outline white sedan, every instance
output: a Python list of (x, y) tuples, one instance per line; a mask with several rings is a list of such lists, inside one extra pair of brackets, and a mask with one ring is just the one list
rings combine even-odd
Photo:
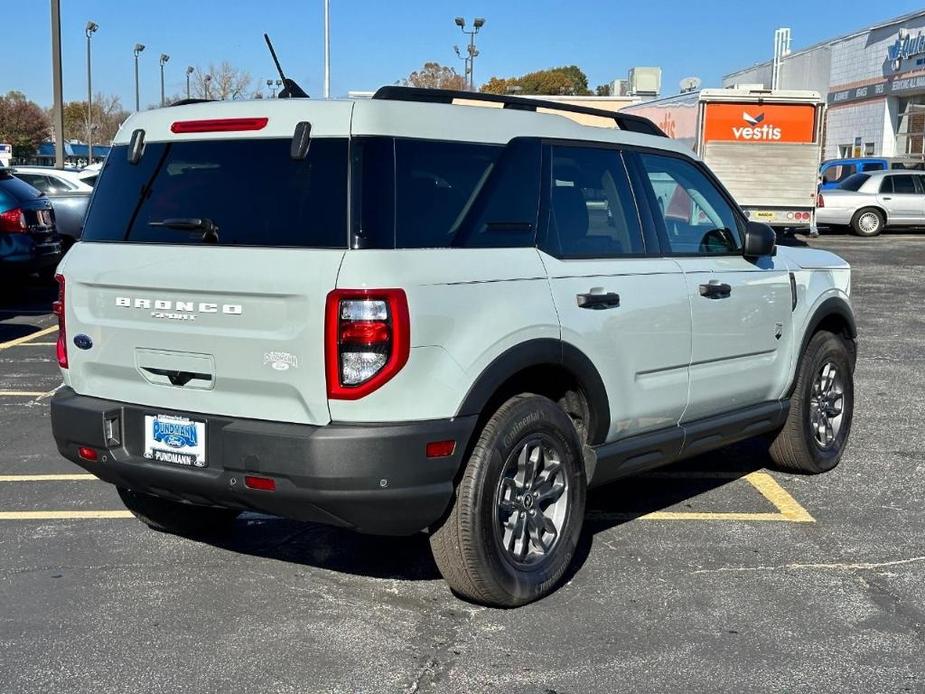
[(888, 226), (925, 226), (925, 173), (908, 170), (891, 170), (874, 172), (857, 173), (847, 178), (836, 188), (824, 190), (818, 195), (816, 215), (817, 223), (824, 226), (850, 226), (854, 233), (861, 236), (877, 236)]

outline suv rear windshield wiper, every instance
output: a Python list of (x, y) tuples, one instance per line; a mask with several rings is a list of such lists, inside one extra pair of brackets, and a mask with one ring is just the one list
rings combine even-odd
[(168, 218), (163, 220), (148, 222), (148, 226), (159, 227), (164, 227), (181, 230), (194, 231), (200, 230), (203, 232), (202, 237), (202, 242), (217, 243), (219, 239), (218, 234), (219, 228), (210, 218)]

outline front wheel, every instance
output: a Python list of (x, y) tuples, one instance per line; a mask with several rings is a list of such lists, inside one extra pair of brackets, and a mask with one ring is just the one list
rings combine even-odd
[(770, 455), (778, 466), (786, 470), (814, 474), (831, 470), (839, 463), (847, 442), (852, 422), (854, 398), (853, 359), (843, 337), (821, 330), (812, 337), (802, 357), (786, 423), (771, 444)]
[(586, 494), (586, 478), (578, 434), (569, 416), (550, 399), (534, 395), (519, 395), (505, 402), (484, 426), (457, 488), (455, 502), (443, 523), (430, 537), (434, 560), (453, 592), (475, 602), (496, 607), (516, 607), (545, 596), (557, 586), (573, 558), (583, 523)]

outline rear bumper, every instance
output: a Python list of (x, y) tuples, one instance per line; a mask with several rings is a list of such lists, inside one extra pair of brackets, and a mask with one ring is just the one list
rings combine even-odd
[[(429, 527), (442, 517), (452, 498), (455, 478), (475, 423), (475, 417), (391, 424), (336, 424), (313, 426), (228, 418), (150, 408), (78, 395), (70, 388), (62, 388), (51, 401), (52, 429), (60, 454), (102, 479), (115, 485), (178, 501), (269, 513), (290, 518), (352, 528), (366, 533), (395, 535), (410, 534)], [(172, 414), (206, 422), (207, 468), (190, 468), (144, 459), (144, 415)], [(456, 440), (454, 455), (428, 460), (424, 448), (429, 441)], [(244, 485), (244, 475), (268, 476), (276, 481), (276, 492), (247, 489)], [(119, 443), (104, 441), (105, 421), (118, 419)], [(92, 447), (99, 452), (99, 462), (88, 462), (77, 455), (80, 446)]]
[(6, 270), (28, 274), (56, 266), (62, 257), (62, 250), (60, 237), (56, 235), (38, 240), (29, 234), (9, 233), (2, 233), (0, 237), (0, 265)]

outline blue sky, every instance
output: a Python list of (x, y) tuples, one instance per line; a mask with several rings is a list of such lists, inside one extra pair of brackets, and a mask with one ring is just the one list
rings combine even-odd
[[(476, 83), (482, 83), (493, 75), (510, 76), (546, 67), (577, 63), (588, 75), (591, 87), (625, 75), (633, 65), (657, 65), (663, 68), (663, 93), (672, 93), (683, 76), (699, 75), (707, 86), (718, 86), (724, 73), (770, 57), (773, 31), (777, 26), (791, 26), (795, 49), (922, 8), (921, 0), (778, 0), (774, 2), (721, 2), (596, 0), (471, 0), (332, 0), (332, 94), (343, 95), (349, 90), (368, 90), (397, 81), (431, 59), (463, 69), (451, 47), (465, 42), (452, 18), (482, 16), (488, 20), (477, 40), (482, 55), (476, 61)], [(61, 0), (65, 100), (84, 99), (86, 90), (84, 25), (91, 18), (102, 27), (93, 39), (94, 89), (119, 95), (127, 108), (134, 103), (132, 47), (136, 41), (147, 45), (141, 64), (142, 105), (159, 101), (159, 53), (171, 55), (167, 68), (167, 92), (179, 93), (185, 89), (184, 67), (228, 60), (261, 81), (276, 75), (260, 34), (269, 31), (286, 70), (313, 95), (320, 95), (322, 76), (322, 1), (316, 0)], [(17, 88), (45, 106), (51, 103), (49, 4), (47, 0), (4, 0), (0, 20), (6, 49), (0, 71), (0, 93)]]

